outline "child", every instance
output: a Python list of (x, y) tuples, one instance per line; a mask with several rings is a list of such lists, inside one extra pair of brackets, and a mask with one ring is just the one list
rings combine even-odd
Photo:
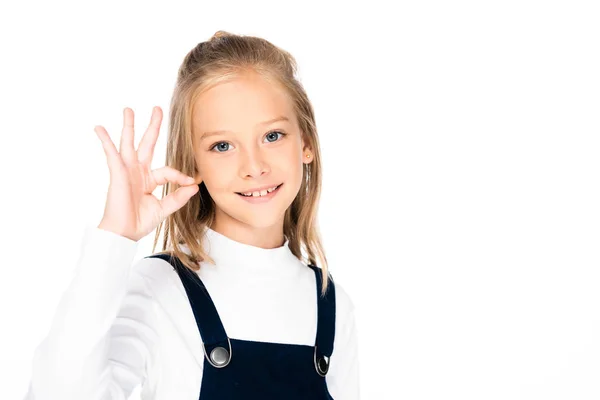
[[(60, 302), (48, 335), (34, 352), (32, 377), (26, 399), (127, 399), (139, 383), (144, 399), (164, 400), (271, 399), (322, 399), (353, 400), (359, 398), (357, 337), (353, 304), (345, 290), (331, 279), (315, 221), (321, 183), (321, 160), (313, 109), (302, 86), (295, 77), (296, 63), (292, 56), (264, 39), (218, 32), (208, 41), (199, 44), (183, 59), (171, 104), (166, 167), (150, 170), (163, 112), (155, 106), (149, 126), (135, 151), (133, 110), (125, 108), (119, 152), (103, 127), (95, 127), (109, 162), (110, 182), (104, 214), (99, 226), (87, 228), (75, 276)], [(154, 250), (163, 229), (163, 251), (133, 262), (139, 240), (155, 229)], [(158, 185), (164, 185), (161, 201), (151, 194)], [(309, 255), (303, 263), (302, 249)]]

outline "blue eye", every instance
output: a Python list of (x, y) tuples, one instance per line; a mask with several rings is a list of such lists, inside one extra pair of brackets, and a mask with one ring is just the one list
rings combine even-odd
[[(285, 133), (277, 130), (273, 131), (269, 131), (265, 136), (268, 137), (272, 137), (276, 134), (280, 134), (282, 137), (288, 134)], [(223, 141), (213, 144), (209, 149), (209, 151), (213, 151), (216, 147), (222, 144), (230, 145), (228, 144), (230, 143)], [(216, 152), (223, 153), (227, 151), (225, 151), (218, 151)], [(228, 150), (228, 146), (226, 149), (221, 148), (221, 150)], [(277, 136), (275, 136), (275, 139), (277, 139)], [(276, 141), (277, 140), (273, 140), (272, 142)]]

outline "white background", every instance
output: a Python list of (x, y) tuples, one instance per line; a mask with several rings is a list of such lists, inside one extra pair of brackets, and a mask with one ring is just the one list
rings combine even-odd
[[(156, 168), (164, 165), (167, 112), (178, 66), (189, 49), (221, 29), (235, 33), (261, 36), (291, 52), (299, 60), (299, 76), (314, 104), (324, 161), (324, 184), (319, 221), (332, 274), (345, 287), (356, 305), (360, 348), (361, 390), (363, 399), (600, 399), (600, 172), (600, 42), (599, 13), (592, 1), (317, 2), (206, 1), (46, 2), (2, 4), (0, 11), (2, 61), (0, 65), (2, 206), (0, 304), (0, 368), (2, 399), (23, 398), (27, 387), (34, 348), (45, 336), (60, 297), (71, 279), (85, 225), (101, 221), (109, 176), (102, 145), (92, 128), (102, 124), (118, 144), (124, 106), (135, 110), (138, 142), (155, 105), (162, 107), (165, 116), (155, 154)], [(137, 259), (150, 253), (153, 234), (142, 239)]]

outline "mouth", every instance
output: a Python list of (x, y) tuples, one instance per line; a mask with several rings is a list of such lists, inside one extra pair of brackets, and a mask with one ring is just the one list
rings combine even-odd
[(277, 185), (273, 191), (269, 192), (267, 192), (264, 196), (259, 194), (258, 196), (254, 196), (253, 194), (247, 195), (245, 195), (239, 192), (234, 192), (239, 195), (241, 195), (240, 196), (248, 199), (257, 198), (263, 198), (270, 197), (277, 192), (278, 192), (279, 188), (284, 184), (282, 183), (278, 185)]

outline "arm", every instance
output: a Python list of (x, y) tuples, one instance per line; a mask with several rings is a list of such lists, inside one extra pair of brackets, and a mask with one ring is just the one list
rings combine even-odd
[(342, 287), (336, 283), (336, 301), (341, 318), (336, 317), (336, 331), (334, 341), (334, 349), (331, 357), (330, 368), (326, 376), (326, 380), (329, 391), (333, 398), (339, 400), (360, 400), (359, 371), (359, 359), (357, 330), (354, 306), (350, 298)]
[(144, 279), (138, 270), (140, 263), (131, 264), (137, 249), (137, 242), (109, 231), (94, 227), (87, 227), (75, 275), (60, 301), (47, 335), (34, 351), (32, 374), (26, 400), (62, 399), (111, 400), (125, 400), (145, 376), (147, 363), (151, 361), (154, 344), (156, 340), (154, 308), (151, 297), (146, 290)]

